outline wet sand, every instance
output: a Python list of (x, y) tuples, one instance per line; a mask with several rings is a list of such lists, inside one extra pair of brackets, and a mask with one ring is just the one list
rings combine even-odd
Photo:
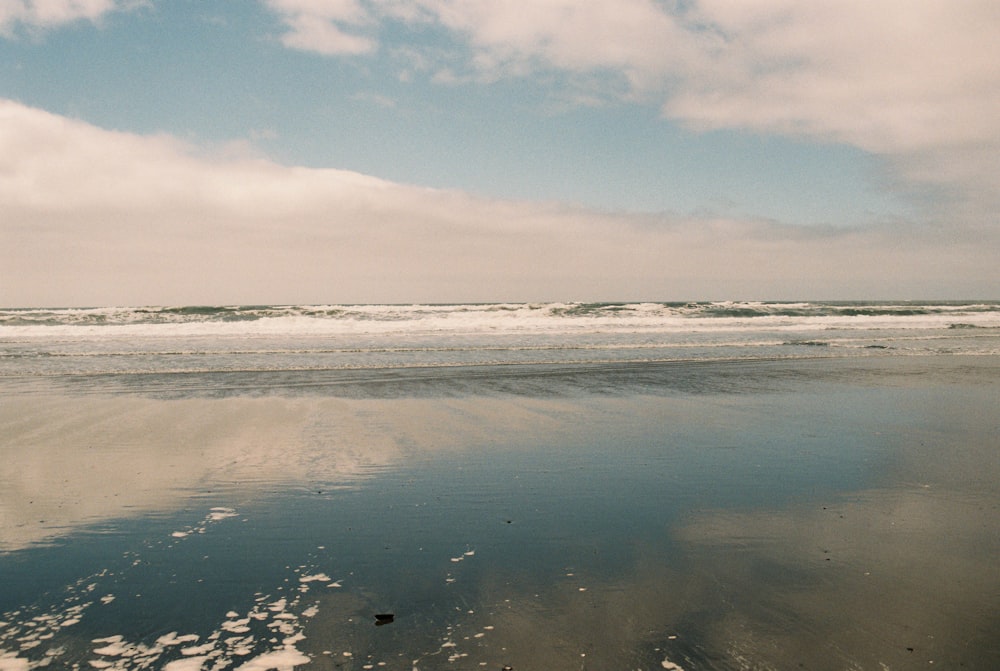
[[(140, 669), (139, 660), (174, 669), (308, 664), (305, 668), (673, 668), (691, 669), (996, 668), (1000, 665), (1000, 423), (1000, 363), (994, 356), (896, 359), (527, 370), (481, 375), (476, 371), (423, 372), (395, 382), (369, 379), (260, 387), (260, 378), (244, 379), (219, 397), (179, 385), (68, 384), (52, 381), (0, 390), (0, 580), (7, 586), (0, 597), (0, 670), (44, 662)], [(375, 628), (373, 614), (393, 611), (393, 623)], [(171, 631), (194, 640), (160, 639)]]

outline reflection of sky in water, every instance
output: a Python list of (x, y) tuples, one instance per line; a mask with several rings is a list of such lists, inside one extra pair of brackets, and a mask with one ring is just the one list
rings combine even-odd
[[(995, 384), (902, 385), (811, 384), (772, 393), (570, 398), (426, 398), (378, 401), (290, 398), (161, 401), (127, 398), (45, 401), (46, 412), (69, 411), (51, 434), (25, 420), (20, 443), (51, 448), (3, 476), (57, 511), (88, 491), (93, 499), (78, 517), (67, 511), (56, 529), (20, 514), (6, 497), (4, 536), (12, 552), (0, 557), (2, 649), (37, 661), (56, 648), (59, 660), (92, 660), (131, 670), (143, 659), (181, 671), (255, 659), (288, 665), (307, 653), (313, 668), (528, 668), (665, 668), (664, 659), (685, 668), (864, 668), (920, 666), (990, 668), (996, 660), (997, 526)], [(58, 468), (51, 460), (102, 436), (114, 443), (73, 462), (73, 472)], [(392, 625), (373, 627), (375, 612), (395, 612)], [(137, 463), (163, 477), (131, 478)], [(8, 655), (0, 669), (19, 669)]]

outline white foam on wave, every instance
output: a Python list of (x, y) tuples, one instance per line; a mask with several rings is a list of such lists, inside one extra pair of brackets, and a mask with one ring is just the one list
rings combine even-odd
[(0, 312), (0, 330), (6, 338), (69, 337), (106, 337), (265, 336), (292, 335), (313, 336), (436, 333), (570, 332), (600, 330), (644, 330), (660, 332), (723, 328), (733, 330), (771, 328), (780, 323), (796, 327), (825, 324), (846, 328), (866, 328), (878, 323), (894, 328), (932, 328), (944, 326), (960, 318), (963, 323), (985, 326), (1000, 326), (1000, 309), (990, 304), (919, 305), (885, 304), (840, 305), (809, 303), (719, 302), (683, 305), (644, 303), (593, 305), (566, 303), (528, 304), (439, 305), (281, 306), (265, 308), (224, 308), (196, 311), (138, 308), (104, 308), (88, 310), (22, 311), (14, 316)]

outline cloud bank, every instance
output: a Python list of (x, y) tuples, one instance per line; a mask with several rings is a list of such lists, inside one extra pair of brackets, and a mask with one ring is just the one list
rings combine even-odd
[(0, 101), (0, 200), (4, 205), (0, 244), (0, 303), (6, 306), (149, 304), (344, 302), (451, 302), (511, 300), (577, 300), (763, 298), (989, 297), (1000, 279), (994, 253), (998, 236), (956, 235), (954, 229), (884, 225), (865, 230), (799, 228), (766, 221), (599, 212), (556, 203), (502, 201), (390, 182), (347, 171), (283, 166), (264, 159), (210, 155), (169, 136), (146, 136), (110, 131), (11, 101)]
[[(485, 0), (260, 0), (279, 22), (283, 46), (333, 57), (398, 59), (400, 77), (470, 85), (542, 75), (562, 99), (656, 105), (666, 118), (695, 130), (739, 129), (855, 146), (881, 157), (895, 169), (893, 186), (907, 191), (923, 209), (920, 221), (877, 221), (865, 229), (797, 227), (793, 222), (599, 211), (558, 203), (505, 201), (391, 182), (347, 171), (284, 166), (265, 159), (208, 154), (173, 137), (113, 132), (0, 98), (0, 304), (11, 305), (261, 302), (359, 302), (760, 298), (996, 298), (1000, 277), (992, 250), (1000, 249), (1000, 68), (1000, 4), (987, 0), (877, 3), (703, 0), (694, 2), (538, 0), (530, 4)], [(137, 0), (16, 0), (0, 5), (0, 35), (46, 30), (77, 21), (100, 22), (104, 16), (143, 4)]]

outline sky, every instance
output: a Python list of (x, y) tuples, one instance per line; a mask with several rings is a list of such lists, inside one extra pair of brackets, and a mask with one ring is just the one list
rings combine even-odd
[(999, 299), (1000, 285), (1000, 4), (993, 0), (91, 0), (0, 0), (0, 307), (129, 305), (669, 300)]

